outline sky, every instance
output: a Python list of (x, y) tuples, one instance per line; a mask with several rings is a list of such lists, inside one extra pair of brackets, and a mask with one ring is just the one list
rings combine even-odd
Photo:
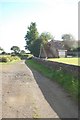
[(27, 29), (31, 22), (36, 22), (37, 28), (40, 35), (43, 32), (49, 32), (53, 35), (55, 40), (61, 40), (61, 38), (62, 34), (69, 33), (70, 33), (74, 36), (77, 41), (78, 37), (78, 1), (80, 0), (0, 0), (0, 45), (6, 52), (10, 52), (10, 48), (14, 45), (19, 46), (21, 50), (26, 48), (23, 47), (27, 44), (26, 43), (24, 37), (27, 32), (28, 29)]

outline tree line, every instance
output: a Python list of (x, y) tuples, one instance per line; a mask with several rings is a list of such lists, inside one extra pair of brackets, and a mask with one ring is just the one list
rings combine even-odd
[[(25, 54), (26, 53), (25, 50), (19, 50), (21, 49), (17, 46), (13, 46), (9, 49), (13, 52), (10, 53), (16, 55), (21, 54)], [(0, 48), (1, 54), (9, 54), (7, 53), (6, 53), (4, 49), (1, 47)]]
[[(24, 38), (26, 42), (25, 49), (27, 49), (31, 52), (30, 53), (37, 57), (39, 56), (41, 46), (44, 46), (45, 47), (48, 42), (48, 40), (52, 39), (54, 42), (54, 36), (49, 32), (43, 32), (40, 34), (39, 34), (36, 23), (35, 22), (31, 22), (30, 26), (26, 29), (28, 29), (26, 34)], [(66, 50), (71, 51), (80, 51), (80, 40), (77, 42), (72, 34), (63, 34), (61, 37), (61, 38), (63, 41), (64, 46)], [(11, 49), (14, 53), (15, 54), (23, 53), (24, 55), (25, 51), (23, 50), (19, 50), (21, 49), (17, 46), (12, 46)], [(2, 54), (5, 54), (5, 52), (3, 48), (1, 47), (0, 46), (0, 51), (2, 51)]]
[[(44, 48), (48, 42), (49, 39), (53, 39), (54, 40), (53, 34), (52, 36), (51, 33), (47, 32), (44, 32), (39, 35), (39, 33), (37, 29), (36, 23), (35, 22), (31, 22), (30, 26), (29, 26), (26, 34), (24, 38), (25, 38), (26, 44), (25, 49), (28, 49), (33, 55), (38, 57), (39, 56), (40, 48), (43, 44)], [(61, 38), (63, 41), (64, 46), (66, 50), (70, 51), (71, 50), (78, 49), (76, 48), (80, 47), (79, 45), (78, 47), (78, 44), (72, 34), (63, 34), (61, 37)]]
[(37, 29), (36, 24), (35, 22), (31, 22), (30, 26), (28, 28), (27, 34), (26, 34), (24, 38), (25, 38), (26, 44), (25, 49), (28, 49), (33, 55), (38, 57), (39, 56), (40, 48), (41, 45), (45, 45), (47, 43), (49, 39), (53, 39), (53, 37), (49, 32), (45, 32), (40, 35), (39, 34), (39, 33)]

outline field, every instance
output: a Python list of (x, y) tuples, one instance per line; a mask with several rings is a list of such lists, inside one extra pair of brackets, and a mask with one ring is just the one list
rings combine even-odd
[(51, 58), (47, 60), (52, 61), (64, 63), (74, 65), (80, 66), (80, 58)]

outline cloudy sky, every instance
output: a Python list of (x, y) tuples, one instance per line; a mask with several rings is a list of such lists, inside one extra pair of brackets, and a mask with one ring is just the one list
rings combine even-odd
[(78, 37), (78, 1), (80, 0), (0, 0), (0, 45), (4, 50), (8, 52), (13, 45), (17, 45), (18, 46), (22, 49), (24, 49), (25, 43), (24, 37), (27, 31), (27, 27), (29, 26), (31, 22), (36, 22), (38, 31), (39, 33), (46, 32), (44, 31), (49, 32), (54, 36), (56, 40), (60, 40), (61, 39), (61, 35), (65, 33), (70, 33), (74, 36), (77, 41)]

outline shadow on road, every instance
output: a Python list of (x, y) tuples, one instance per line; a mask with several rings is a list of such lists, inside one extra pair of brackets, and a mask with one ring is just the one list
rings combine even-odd
[(57, 114), (60, 118), (78, 118), (78, 108), (76, 104), (70, 99), (67, 93), (65, 93), (63, 89), (56, 83), (50, 80), (43, 76), (38, 72), (34, 70), (31, 68), (30, 68), (36, 81), (36, 82), (38, 85), (44, 97), (47, 101), (51, 107)]

